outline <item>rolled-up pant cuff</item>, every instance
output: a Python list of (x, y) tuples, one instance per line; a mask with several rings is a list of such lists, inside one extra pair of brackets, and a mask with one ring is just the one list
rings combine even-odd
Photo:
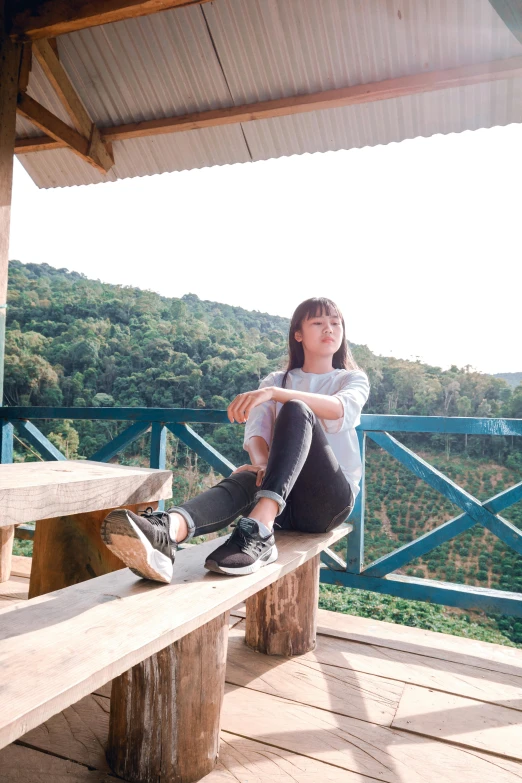
[(278, 494), (274, 492), (267, 490), (260, 490), (256, 493), (255, 498), (256, 503), (260, 498), (269, 498), (273, 500), (277, 503), (279, 508), (278, 515), (282, 513), (286, 505), (286, 501)]
[(186, 543), (191, 540), (194, 536), (196, 528), (195, 523), (191, 516), (184, 508), (180, 507), (172, 507), (167, 510), (167, 513), (177, 513), (181, 515), (185, 520), (187, 524), (188, 530), (188, 534), (186, 538), (182, 541), (176, 543)]

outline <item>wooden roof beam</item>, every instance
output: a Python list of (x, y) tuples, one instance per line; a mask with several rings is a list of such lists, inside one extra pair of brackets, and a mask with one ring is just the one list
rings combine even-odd
[(104, 171), (108, 171), (114, 164), (114, 160), (109, 150), (103, 141), (96, 126), (92, 121), (70, 80), (57, 55), (57, 51), (50, 41), (46, 40), (35, 41), (32, 46), (33, 52), (41, 67), (79, 133), (90, 142), (89, 155)]
[[(101, 136), (106, 142), (181, 132), (315, 111), (361, 104), (447, 89), (518, 77), (522, 77), (522, 56), (435, 72), (430, 72), (307, 95), (303, 95), (228, 108), (104, 128), (100, 129)], [(17, 140), (15, 151), (19, 154), (40, 149), (53, 149), (64, 145), (58, 142), (52, 147), (50, 138)]]
[(14, 5), (11, 21), (10, 32), (11, 37), (17, 40), (37, 40), (56, 36), (91, 27), (152, 14), (178, 7), (183, 7), (200, 4), (209, 0), (39, 0), (18, 0)]
[[(77, 131), (69, 126), (47, 109), (25, 93), (19, 93), (18, 97), (17, 112), (47, 134), (46, 138), (50, 137), (56, 141), (62, 146), (70, 148), (77, 155), (104, 173), (108, 170), (94, 154), (90, 137), (86, 138)], [(15, 141), (15, 152), (18, 150)]]

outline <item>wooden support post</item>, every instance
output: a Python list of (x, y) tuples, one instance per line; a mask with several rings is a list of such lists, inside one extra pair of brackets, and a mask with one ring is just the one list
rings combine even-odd
[(246, 604), (246, 644), (256, 651), (271, 655), (291, 656), (304, 654), (315, 649), (316, 639), (320, 562), (320, 555), (317, 555), (292, 572), (247, 599)]
[[(4, 0), (0, 0), (0, 406), (3, 400), (5, 338), (6, 330), (6, 313), (11, 203), (17, 96), (22, 47), (18, 44), (14, 44), (6, 35), (6, 5)], [(0, 582), (7, 581), (10, 576), (14, 527), (1, 527), (0, 532)], [(9, 422), (2, 422), (0, 436), (0, 462), (12, 462), (12, 448), (13, 428)]]
[(173, 644), (113, 680), (110, 713), (110, 725), (107, 758), (112, 769), (119, 776), (132, 783), (192, 783), (201, 779), (213, 770), (217, 759), (219, 744), (220, 717), (224, 691), (228, 630), (228, 611), (185, 636)]
[(6, 0), (0, 0), (0, 405), (2, 404), (3, 392), (4, 357), (9, 243), (13, 164), (18, 83), (22, 48), (20, 44), (14, 44), (6, 34)]
[[(106, 510), (44, 520), (37, 522), (34, 540), (33, 559), (30, 581), (29, 598), (31, 598), (126, 567), (103, 543), (100, 533), (101, 524), (110, 509)], [(138, 507), (128, 506), (134, 510)]]
[(15, 530), (14, 526), (8, 526), (6, 527), (0, 527), (0, 583), (9, 580), (11, 574), (12, 554), (12, 550)]

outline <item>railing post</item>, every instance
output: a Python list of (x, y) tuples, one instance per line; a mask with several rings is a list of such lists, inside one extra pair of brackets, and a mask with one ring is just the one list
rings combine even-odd
[[(153, 422), (151, 432), (150, 455), (150, 467), (157, 469), (165, 469), (166, 465), (166, 447), (167, 429), (161, 422)], [(164, 499), (158, 502), (158, 510), (164, 510)]]
[(353, 524), (353, 531), (349, 534), (347, 546), (346, 570), (351, 573), (359, 574), (362, 570), (364, 557), (364, 522), (365, 500), (365, 457), (366, 433), (361, 430), (357, 430), (362, 466), (362, 474), (360, 484), (360, 490), (355, 502), (354, 508), (350, 516), (348, 521)]
[[(11, 569), (13, 541), (15, 530), (14, 526), (4, 526), (0, 528), (0, 582), (4, 582), (10, 579)], [(13, 437), (14, 429), (11, 422), (4, 419), (0, 419), (0, 464), (8, 464), (13, 462)]]
[(14, 431), (13, 424), (6, 420), (0, 420), (0, 464), (9, 464), (13, 462), (13, 441)]

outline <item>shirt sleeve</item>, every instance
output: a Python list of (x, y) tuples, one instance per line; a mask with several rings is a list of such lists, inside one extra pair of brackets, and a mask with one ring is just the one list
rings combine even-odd
[(360, 415), (363, 407), (368, 399), (370, 388), (368, 377), (363, 371), (357, 370), (349, 372), (342, 380), (340, 388), (332, 395), (339, 398), (343, 406), (343, 416), (338, 419), (322, 420), (323, 425), (325, 432), (332, 434), (336, 434), (356, 427), (360, 422)]
[[(245, 426), (243, 448), (247, 451), (247, 446), (250, 439), (255, 436), (261, 436), (270, 448), (276, 416), (276, 401), (270, 400), (255, 407), (251, 412)], [(259, 389), (270, 386), (277, 385), (276, 376), (279, 374), (275, 372), (270, 374), (259, 383)]]

